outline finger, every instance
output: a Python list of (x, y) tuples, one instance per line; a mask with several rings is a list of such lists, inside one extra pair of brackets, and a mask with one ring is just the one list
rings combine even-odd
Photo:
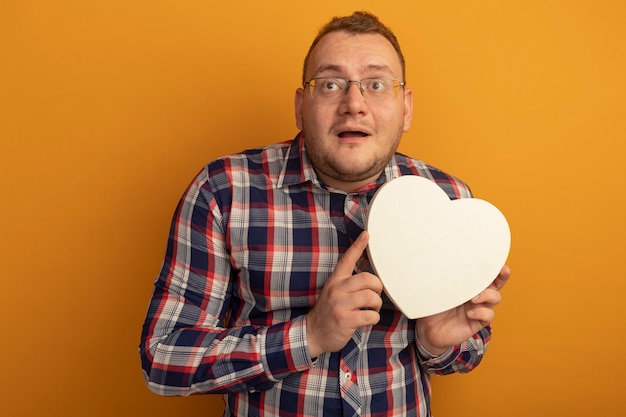
[(342, 285), (345, 290), (350, 293), (353, 293), (364, 290), (370, 290), (374, 292), (379, 295), (383, 292), (383, 285), (381, 280), (376, 276), (370, 273), (365, 272), (350, 276), (347, 280), (343, 281)]
[(506, 284), (510, 276), (510, 268), (506, 265), (504, 265), (499, 274), (490, 286), (490, 288), (494, 288), (498, 290), (502, 289)]
[(495, 313), (493, 309), (485, 307), (477, 307), (472, 308), (467, 311), (467, 315), (468, 319), (480, 322), (481, 326), (484, 327), (490, 325), (493, 321), (495, 317)]
[(484, 305), (492, 308), (499, 304), (502, 299), (502, 297), (499, 291), (493, 288), (488, 288), (472, 299), (471, 303), (475, 305), (483, 304)]
[(382, 299), (380, 295), (376, 290), (367, 288), (356, 292), (352, 292), (346, 301), (346, 305), (347, 309), (356, 310), (362, 310), (364, 309), (378, 311), (382, 308)]
[(380, 320), (380, 315), (378, 311), (369, 309), (361, 309), (359, 310), (354, 310), (347, 313), (342, 321), (342, 324), (351, 330), (351, 334), (357, 329), (364, 326), (373, 325), (377, 324)]
[(357, 238), (338, 261), (333, 274), (342, 277), (347, 277), (352, 276), (356, 265), (367, 245), (369, 237), (368, 233), (364, 231)]
[(380, 317), (379, 310), (361, 310), (357, 313), (360, 315), (359, 320), (359, 324), (355, 327), (360, 327), (370, 325), (376, 325), (380, 321)]

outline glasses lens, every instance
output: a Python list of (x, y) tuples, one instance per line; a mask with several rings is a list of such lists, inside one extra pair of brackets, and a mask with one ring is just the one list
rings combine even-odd
[(325, 77), (311, 80), (310, 83), (311, 93), (313, 97), (318, 96), (322, 98), (332, 98), (340, 96), (345, 90), (346, 85), (347, 81), (343, 79), (339, 78), (333, 78)]
[(402, 83), (398, 80), (389, 78), (368, 78), (360, 80), (347, 80), (342, 78), (326, 77), (319, 77), (311, 80), (307, 83), (309, 87), (311, 96), (323, 100), (332, 100), (337, 99), (348, 93), (349, 84), (355, 83), (364, 97), (371, 100), (379, 101), (397, 97), (398, 90)]

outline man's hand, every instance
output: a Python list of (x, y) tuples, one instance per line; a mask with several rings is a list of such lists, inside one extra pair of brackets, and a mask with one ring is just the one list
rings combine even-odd
[(504, 287), (510, 275), (510, 270), (508, 266), (504, 266), (498, 276), (489, 287), (473, 299), (460, 306), (442, 313), (419, 319), (417, 323), (417, 334), (420, 342), (431, 354), (436, 355), (444, 353), (448, 348), (458, 345), (492, 322), (495, 314), (493, 309), (501, 300), (500, 290)]
[(378, 277), (369, 273), (361, 273), (353, 275), (356, 263), (367, 246), (369, 235), (363, 231), (356, 240), (340, 259), (331, 275), (325, 284), (315, 305), (307, 315), (306, 319), (308, 344), (311, 357), (315, 358), (324, 352), (332, 352), (337, 351), (344, 347), (359, 327), (376, 324), (380, 320), (379, 311), (382, 306), (381, 294), (383, 289), (382, 283)]

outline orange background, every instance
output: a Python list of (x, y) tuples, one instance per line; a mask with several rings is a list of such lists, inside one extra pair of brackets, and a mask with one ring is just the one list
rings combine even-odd
[(626, 117), (626, 3), (620, 0), (556, 1), (318, 1), (312, 4), (292, 1), (61, 1), (4, 0), (0, 4), (0, 189), (2, 193), (0, 249), (2, 288), (0, 295), (0, 414), (7, 416), (219, 416), (222, 405), (220, 397), (159, 398), (144, 388), (137, 351), (140, 328), (163, 252), (171, 214), (186, 185), (203, 164), (223, 154), (294, 137), (293, 95), (300, 82), (302, 57), (319, 27), (331, 16), (362, 8), (376, 13), (397, 32), (408, 61), (407, 81), (416, 93), (414, 127), (404, 137), (401, 149), (467, 180), (477, 196), (495, 203), (508, 217), (514, 238), (509, 262), (514, 273), (498, 312), (493, 344), (483, 364), (472, 374), (435, 378), (433, 410), (438, 417), (453, 417), (469, 412), (486, 417), (542, 415), (623, 416), (626, 337), (623, 306), (626, 293), (625, 235)]

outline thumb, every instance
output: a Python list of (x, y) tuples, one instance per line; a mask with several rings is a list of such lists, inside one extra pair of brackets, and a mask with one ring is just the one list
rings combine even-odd
[(333, 273), (342, 277), (352, 276), (356, 265), (368, 243), (369, 235), (367, 231), (363, 231), (347, 250), (339, 260)]

